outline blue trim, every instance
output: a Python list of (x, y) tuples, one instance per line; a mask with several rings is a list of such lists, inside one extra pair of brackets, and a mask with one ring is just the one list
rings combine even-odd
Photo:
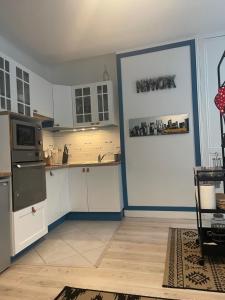
[(168, 206), (131, 206), (127, 207), (127, 210), (137, 211), (141, 210), (146, 211), (171, 211), (188, 212), (196, 212), (196, 207), (186, 207)]
[(61, 224), (66, 220), (67, 214), (65, 215), (59, 219), (49, 225), (48, 226), (48, 232), (54, 229)]
[(124, 215), (123, 209), (121, 212), (71, 212), (67, 214), (66, 219), (69, 220), (100, 220), (121, 221)]
[(118, 85), (119, 107), (120, 129), (121, 155), (121, 169), (122, 177), (123, 193), (124, 209), (129, 210), (148, 210), (171, 211), (195, 211), (195, 207), (189, 207), (147, 206), (129, 206), (128, 200), (127, 183), (126, 168), (125, 147), (125, 143), (124, 116), (123, 99), (122, 82), (121, 59), (127, 57), (139, 55), (176, 48), (187, 46), (191, 47), (190, 48), (191, 71), (192, 89), (192, 99), (193, 115), (194, 131), (195, 153), (195, 162), (196, 166), (201, 165), (201, 153), (200, 148), (198, 108), (197, 85), (196, 63), (195, 40), (189, 40), (185, 41), (179, 42), (150, 48), (117, 54), (117, 67)]
[(190, 52), (191, 64), (192, 84), (192, 100), (193, 114), (194, 132), (195, 152), (195, 162), (196, 166), (201, 166), (201, 158), (200, 143), (199, 124), (199, 120), (198, 103), (197, 84), (197, 77), (196, 68), (197, 70), (196, 63), (196, 55), (195, 44), (195, 40), (191, 40), (190, 43)]
[(127, 186), (126, 169), (125, 147), (125, 134), (124, 125), (123, 114), (124, 116), (123, 109), (122, 85), (122, 81), (121, 64), (120, 57), (118, 54), (117, 59), (117, 67), (118, 87), (119, 107), (120, 131), (120, 135), (121, 155), (121, 170), (122, 180), (123, 192), (123, 196), (124, 208), (127, 208), (128, 206)]
[(117, 54), (117, 58), (118, 56), (121, 60), (121, 58), (128, 57), (145, 54), (160, 51), (167, 50), (171, 49), (176, 48), (187, 46), (191, 46), (191, 45), (194, 40), (185, 40), (187, 41), (178, 42), (164, 45), (148, 48), (143, 49), (139, 50)]
[(26, 247), (26, 248), (22, 250), (17, 254), (16, 255), (11, 257), (11, 262), (13, 263), (14, 261), (28, 252), (38, 244), (44, 240), (44, 237), (41, 237), (41, 238), (34, 242), (30, 245)]

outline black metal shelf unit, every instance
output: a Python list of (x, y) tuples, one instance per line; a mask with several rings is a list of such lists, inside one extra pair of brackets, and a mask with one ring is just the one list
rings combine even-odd
[[(201, 259), (199, 262), (202, 266), (204, 263), (204, 259), (205, 255), (218, 255), (222, 254), (225, 255), (225, 244), (218, 242), (217, 244), (212, 238), (208, 233), (212, 231), (212, 227), (203, 227), (203, 223), (202, 214), (224, 213), (225, 215), (225, 211), (220, 209), (202, 209), (201, 197), (200, 188), (200, 184), (203, 182), (220, 182), (225, 180), (225, 168), (215, 168), (195, 167), (194, 170), (194, 179), (196, 190), (195, 196), (196, 202), (197, 227), (198, 229), (198, 240), (195, 242), (199, 243), (201, 252)], [(225, 235), (225, 228), (224, 233)]]

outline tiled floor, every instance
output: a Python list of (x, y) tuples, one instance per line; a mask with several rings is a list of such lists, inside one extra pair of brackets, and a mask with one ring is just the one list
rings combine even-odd
[(103, 221), (67, 221), (53, 230), (38, 244), (33, 248), (15, 261), (14, 264), (33, 265), (67, 266), (76, 267), (98, 267), (104, 252), (106, 250), (110, 240), (120, 224), (120, 222), (110, 221), (105, 222)]

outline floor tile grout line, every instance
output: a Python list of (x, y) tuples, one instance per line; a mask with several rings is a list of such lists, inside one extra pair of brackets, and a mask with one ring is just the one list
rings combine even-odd
[(47, 265), (47, 263), (44, 258), (40, 255), (37, 249), (34, 249), (34, 250), (41, 259), (45, 265), (46, 263)]
[[(94, 267), (95, 267), (95, 263), (94, 265), (89, 259), (88, 261), (88, 258), (84, 256), (81, 252), (78, 252), (80, 251), (64, 241), (67, 245), (68, 245), (75, 251), (83, 258)], [(93, 248), (87, 251), (95, 250), (100, 248), (102, 247), (96, 247), (98, 248)]]
[(90, 266), (94, 266), (93, 263), (90, 262), (87, 258), (82, 255), (82, 253), (81, 253), (76, 249), (64, 240), (63, 240), (65, 244), (66, 244), (74, 251), (78, 253), (76, 254), (78, 254), (89, 263), (92, 265)]

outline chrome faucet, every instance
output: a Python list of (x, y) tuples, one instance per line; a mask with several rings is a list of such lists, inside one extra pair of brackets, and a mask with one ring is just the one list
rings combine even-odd
[(98, 162), (101, 163), (104, 157), (109, 154), (114, 154), (110, 152), (106, 152), (108, 153), (104, 153), (103, 155), (99, 154), (98, 157)]

